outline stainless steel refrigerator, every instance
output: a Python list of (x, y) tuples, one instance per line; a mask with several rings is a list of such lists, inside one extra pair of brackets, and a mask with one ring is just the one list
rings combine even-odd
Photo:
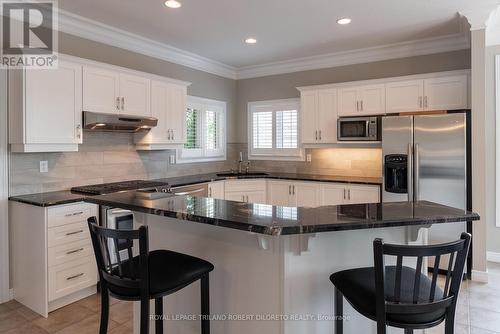
[[(462, 209), (467, 209), (467, 125), (465, 112), (458, 112), (435, 115), (401, 116), (391, 116), (383, 117), (382, 124), (383, 172), (384, 176), (382, 200), (386, 202), (399, 201), (426, 200)], [(434, 225), (429, 229), (429, 244), (437, 243), (459, 239), (461, 232), (466, 231), (466, 223)]]

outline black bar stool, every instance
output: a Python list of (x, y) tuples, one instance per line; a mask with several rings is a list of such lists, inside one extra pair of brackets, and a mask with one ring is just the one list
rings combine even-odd
[[(155, 333), (163, 334), (163, 297), (179, 290), (198, 280), (201, 280), (201, 334), (210, 334), (209, 311), (209, 274), (214, 268), (213, 264), (201, 259), (183, 254), (165, 250), (157, 250), (149, 252), (148, 239), (148, 230), (146, 226), (142, 226), (137, 230), (122, 230), (108, 229), (98, 226), (96, 217), (90, 217), (88, 222), (99, 273), (101, 292), (101, 309), (100, 334), (107, 333), (109, 313), (109, 295), (121, 300), (140, 301), (140, 334), (149, 334), (149, 320), (150, 316), (149, 299), (155, 299)], [(138, 256), (133, 257), (132, 250), (134, 240), (138, 240), (139, 252)]]
[[(463, 278), (464, 268), (471, 241), (471, 235), (463, 232), (460, 240), (440, 245), (414, 246), (384, 244), (382, 239), (375, 239), (373, 243), (375, 267), (352, 269), (331, 274), (330, 279), (335, 287), (335, 334), (343, 334), (343, 296), (357, 312), (372, 320), (377, 322), (377, 334), (386, 334), (386, 325), (404, 329), (406, 334), (412, 334), (414, 329), (424, 329), (433, 327), (445, 321), (445, 334), (454, 334), (454, 323), (456, 306), (461, 282)], [(440, 260), (444, 257), (448, 257), (448, 268), (444, 288), (437, 287), (437, 279)], [(428, 277), (422, 273), (423, 257), (435, 257), (432, 278)], [(403, 266), (403, 257), (416, 258), (416, 268)], [(384, 266), (384, 255), (396, 257), (396, 266)]]

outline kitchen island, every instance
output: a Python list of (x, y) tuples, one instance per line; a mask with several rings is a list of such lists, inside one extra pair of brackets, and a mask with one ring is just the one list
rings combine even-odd
[[(202, 197), (159, 195), (150, 198), (137, 192), (126, 192), (108, 195), (89, 197), (84, 201), (105, 206), (133, 210), (137, 224), (147, 225), (149, 229), (150, 249), (168, 249), (203, 258), (216, 265), (210, 279), (212, 333), (264, 334), (333, 333), (333, 288), (329, 280), (330, 274), (343, 269), (373, 265), (372, 244), (374, 238), (381, 237), (387, 242), (403, 244), (422, 244), (426, 242), (425, 231), (427, 227), (437, 224), (479, 220), (477, 214), (425, 201), (327, 206), (313, 208), (273, 206), (265, 204), (253, 204)], [(167, 320), (164, 324), (167, 333), (199, 333), (199, 284), (195, 284), (165, 298)], [(346, 305), (345, 333), (375, 333), (375, 323), (361, 316)]]

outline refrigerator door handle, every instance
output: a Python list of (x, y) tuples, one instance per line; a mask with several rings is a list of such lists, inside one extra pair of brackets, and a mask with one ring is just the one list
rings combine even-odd
[(407, 170), (407, 180), (408, 196), (408, 200), (409, 202), (413, 201), (414, 198), (413, 191), (413, 148), (411, 142), (408, 145), (408, 149)]
[(415, 201), (419, 200), (419, 185), (420, 171), (419, 150), (419, 145), (415, 143), (414, 148), (414, 184), (413, 189), (414, 195), (413, 197)]

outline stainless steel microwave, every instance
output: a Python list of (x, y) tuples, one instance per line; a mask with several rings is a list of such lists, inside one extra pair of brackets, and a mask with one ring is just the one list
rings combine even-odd
[(338, 119), (337, 128), (337, 133), (338, 141), (381, 141), (381, 116), (367, 116), (365, 117), (343, 117)]

